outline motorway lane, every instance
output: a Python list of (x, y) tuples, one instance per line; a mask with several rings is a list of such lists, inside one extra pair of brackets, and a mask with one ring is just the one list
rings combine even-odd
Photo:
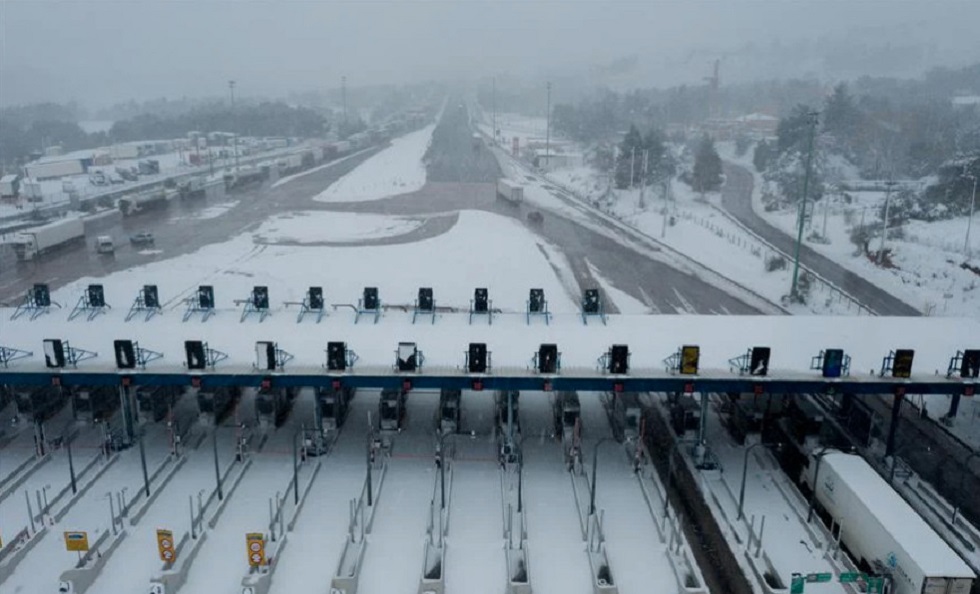
[[(465, 110), (449, 106), (434, 132), (432, 144), (426, 156), (428, 183), (419, 191), (375, 201), (329, 204), (328, 208), (349, 212), (412, 216), (423, 216), (469, 209), (478, 209), (513, 218), (525, 225), (532, 232), (559, 248), (567, 258), (575, 284), (580, 288), (599, 286), (590, 265), (606, 280), (646, 305), (652, 313), (759, 314), (758, 310), (714, 286), (635, 251), (575, 221), (554, 213), (544, 213), (544, 225), (527, 224), (527, 215), (535, 208), (526, 204), (516, 206), (496, 198), (495, 181), (500, 175), (499, 165), (488, 147), (474, 148), (471, 128)], [(618, 309), (607, 296), (607, 313), (617, 313)], [(579, 289), (569, 290), (573, 302), (580, 300)]]
[[(858, 275), (842, 267), (804, 244), (800, 254), (801, 262), (824, 278), (851, 295), (879, 315), (912, 316), (921, 315), (919, 311)], [(795, 239), (770, 224), (754, 212), (752, 205), (753, 177), (747, 169), (729, 162), (724, 162), (726, 182), (722, 189), (722, 203), (725, 209), (745, 226), (786, 254), (791, 255), (795, 253)]]
[[(111, 235), (117, 240), (116, 254), (109, 256), (95, 254), (93, 236), (87, 237), (85, 247), (71, 248), (42, 257), (38, 262), (16, 263), (9, 248), (0, 246), (0, 303), (17, 304), (30, 285), (37, 282), (46, 282), (54, 289), (86, 276), (99, 277), (118, 271), (195, 251), (209, 244), (225, 241), (260, 223), (269, 217), (292, 210), (313, 210), (323, 207), (310, 199), (384, 147), (379, 147), (274, 188), (267, 183), (244, 191), (231, 193), (216, 201), (174, 201), (168, 209), (148, 212), (129, 218), (96, 233)], [(140, 231), (149, 231), (155, 235), (155, 245), (148, 248), (135, 248), (128, 243), (128, 236)], [(221, 215), (208, 218), (196, 218), (204, 211), (222, 203), (237, 203)], [(132, 297), (107, 295), (110, 305), (126, 307), (129, 303), (113, 302), (113, 298), (127, 300)], [(70, 308), (73, 304), (61, 304)]]

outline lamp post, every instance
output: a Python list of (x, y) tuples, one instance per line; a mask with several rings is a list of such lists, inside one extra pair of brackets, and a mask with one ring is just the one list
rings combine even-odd
[(743, 464), (743, 469), (738, 504), (738, 510), (737, 521), (744, 517), (743, 510), (747, 477), (747, 469), (749, 457), (749, 453), (755, 448), (759, 446), (769, 446), (774, 444), (764, 443), (760, 441), (751, 445), (745, 450)]
[(597, 466), (599, 446), (611, 439), (607, 437), (603, 437), (597, 441), (593, 447), (592, 472), (592, 478), (590, 492), (590, 497), (589, 516), (595, 514), (595, 501), (597, 477)]
[(807, 524), (811, 522), (814, 511), (814, 504), (816, 495), (820, 465), (823, 456), (826, 455), (831, 448), (831, 446), (824, 446), (815, 456), (816, 464), (814, 472), (814, 477), (812, 489), (808, 504)]
[(964, 174), (964, 176), (973, 179), (973, 185), (968, 222), (964, 244), (964, 252), (968, 258), (971, 256), (970, 241), (970, 235), (972, 226), (972, 222), (974, 214), (975, 205), (977, 190), (978, 177), (973, 174)]
[(664, 499), (663, 514), (666, 519), (668, 510), (669, 500), (669, 493), (671, 488), (673, 473), (674, 475), (674, 463), (675, 453), (680, 442), (676, 441), (671, 445), (668, 455), (668, 469), (664, 492)]
[(810, 129), (804, 179), (803, 194), (800, 204), (797, 236), (794, 257), (794, 265), (791, 290), (790, 296), (795, 299), (799, 299), (798, 288), (798, 280), (800, 253), (803, 236), (803, 231), (806, 212), (806, 206), (810, 175), (815, 130), (818, 122), (819, 112), (812, 112), (808, 114)]

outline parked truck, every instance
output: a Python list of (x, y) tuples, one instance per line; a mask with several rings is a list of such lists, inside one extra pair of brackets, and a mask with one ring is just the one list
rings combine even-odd
[(66, 218), (42, 226), (30, 228), (20, 231), (14, 235), (11, 241), (13, 248), (18, 260), (25, 261), (30, 261), (41, 255), (75, 243), (82, 243), (85, 237), (83, 220), (79, 218)]
[[(814, 491), (818, 502), (842, 530), (842, 542), (861, 565), (890, 575), (891, 594), (968, 594), (976, 577), (972, 570), (872, 467), (858, 455), (830, 452), (816, 460), (811, 457), (809, 467), (804, 473), (804, 480)], [(817, 482), (814, 490), (814, 474)]]
[(510, 180), (504, 179), (499, 179), (497, 186), (497, 194), (504, 199), (516, 204), (523, 202), (524, 198), (524, 187)]

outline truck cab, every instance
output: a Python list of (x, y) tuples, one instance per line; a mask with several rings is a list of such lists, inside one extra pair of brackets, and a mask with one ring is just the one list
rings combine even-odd
[(114, 242), (112, 237), (107, 235), (97, 236), (95, 245), (97, 253), (107, 255), (114, 254)]

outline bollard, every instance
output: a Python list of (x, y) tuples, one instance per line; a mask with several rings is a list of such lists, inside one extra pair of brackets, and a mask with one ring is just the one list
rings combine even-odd
[(193, 496), (189, 495), (189, 509), (191, 524), (191, 534), (193, 540), (197, 538), (195, 522), (194, 517), (193, 500)]

